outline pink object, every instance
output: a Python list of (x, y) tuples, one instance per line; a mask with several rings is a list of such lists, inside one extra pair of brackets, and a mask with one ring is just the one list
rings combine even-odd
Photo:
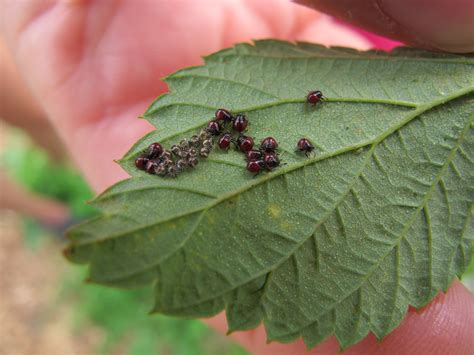
[(351, 26), (353, 30), (363, 36), (373, 44), (374, 48), (381, 49), (387, 51), (389, 51), (395, 47), (403, 45), (403, 43), (398, 41), (391, 40), (385, 37), (380, 36), (370, 32), (354, 27)]
[(372, 44), (374, 48), (389, 51), (395, 47), (400, 46), (405, 44), (399, 41), (392, 40), (382, 36), (373, 33), (362, 29), (358, 27), (347, 24), (346, 22), (334, 19), (339, 25), (346, 27), (362, 36), (368, 40)]

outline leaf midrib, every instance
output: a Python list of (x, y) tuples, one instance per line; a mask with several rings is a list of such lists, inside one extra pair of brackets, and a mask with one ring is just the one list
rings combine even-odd
[[(431, 102), (432, 103), (421, 106), (416, 110), (412, 111), (407, 117), (398, 124), (393, 126), (378, 136), (372, 139), (353, 146), (349, 146), (333, 152), (332, 153), (322, 154), (316, 157), (304, 161), (291, 167), (281, 169), (265, 176), (258, 180), (249, 184), (242, 188), (224, 195), (221, 197), (211, 202), (206, 206), (195, 209), (174, 217), (144, 226), (122, 233), (106, 237), (100, 240), (90, 240), (84, 243), (75, 244), (75, 246), (79, 246), (101, 242), (118, 237), (125, 236), (130, 233), (134, 233), (143, 229), (149, 228), (162, 223), (166, 223), (170, 221), (200, 212), (204, 212), (226, 200), (245, 191), (249, 190), (253, 187), (270, 180), (276, 177), (326, 159), (335, 157), (342, 154), (372, 145), (373, 148), (390, 135), (425, 112), (448, 102), (473, 92), (474, 88), (468, 88), (458, 91), (450, 95)], [(112, 278), (106, 280), (108, 281), (122, 279), (155, 267), (176, 253), (184, 244), (180, 244), (179, 248), (175, 249), (155, 263), (118, 278)]]
[[(331, 98), (326, 98), (325, 102), (357, 103), (372, 104), (383, 104), (413, 108), (417, 108), (420, 107), (419, 103), (409, 101), (405, 101), (389, 99), (369, 99), (350, 97), (333, 97)], [(237, 112), (242, 112), (246, 113), (287, 104), (299, 103), (306, 103), (306, 99), (301, 97), (295, 98), (285, 98), (285, 99), (277, 97), (279, 100), (253, 106), (250, 106), (246, 108), (238, 108), (231, 110)], [(152, 119), (151, 115), (155, 115), (160, 110), (178, 105), (205, 108), (213, 111), (217, 108), (214, 106), (202, 104), (185, 102), (172, 102), (167, 104), (161, 105), (145, 113), (144, 117), (148, 120)], [(194, 126), (193, 129), (200, 128), (208, 119), (197, 126)], [(181, 134), (189, 131), (191, 129), (187, 129), (184, 131), (177, 134)], [(229, 79), (226, 81), (240, 83)], [(201, 76), (204, 78), (212, 78), (208, 76)]]

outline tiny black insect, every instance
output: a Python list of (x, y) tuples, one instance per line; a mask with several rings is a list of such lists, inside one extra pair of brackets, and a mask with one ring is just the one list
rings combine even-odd
[(150, 144), (147, 150), (147, 156), (149, 159), (153, 159), (158, 157), (159, 156), (163, 153), (163, 148), (161, 144), (156, 142), (151, 144)]
[(219, 138), (218, 143), (218, 145), (220, 149), (224, 150), (228, 150), (232, 141), (232, 135), (229, 133), (225, 133)]
[(237, 147), (241, 152), (245, 153), (251, 150), (252, 150), (253, 146), (254, 146), (254, 142), (253, 138), (249, 136), (242, 135), (238, 137), (237, 142)]
[(325, 97), (323, 95), (321, 91), (317, 90), (318, 91), (313, 91), (309, 92), (306, 98), (306, 101), (311, 104), (314, 105), (323, 100), (324, 100)]
[(215, 112), (215, 119), (219, 121), (230, 122), (233, 118), (232, 114), (228, 110), (221, 108)]
[(272, 137), (265, 137), (261, 142), (260, 149), (265, 152), (273, 152), (278, 148), (278, 144), (276, 140)]
[(210, 134), (216, 136), (220, 134), (221, 128), (218, 122), (213, 120), (212, 120), (208, 122), (207, 129)]
[(233, 121), (232, 126), (234, 130), (238, 132), (242, 132), (247, 128), (248, 122), (248, 121), (245, 115), (241, 114), (237, 114)]
[(307, 157), (309, 157), (309, 156), (314, 149), (314, 145), (306, 138), (301, 138), (297, 143), (297, 150), (301, 152), (304, 152)]

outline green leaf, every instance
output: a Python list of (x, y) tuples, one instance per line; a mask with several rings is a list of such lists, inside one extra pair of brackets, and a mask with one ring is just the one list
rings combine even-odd
[[(398, 326), (409, 306), (422, 307), (461, 274), (470, 261), (473, 235), (474, 167), (474, 60), (472, 56), (443, 55), (403, 48), (390, 52), (359, 52), (344, 48), (328, 48), (306, 43), (293, 44), (271, 40), (239, 45), (207, 57), (204, 66), (183, 69), (165, 79), (171, 92), (156, 99), (144, 116), (158, 129), (139, 141), (119, 163), (133, 177), (114, 185), (93, 202), (103, 214), (71, 230), (71, 244), (66, 253), (72, 261), (90, 264), (90, 281), (120, 287), (135, 287), (154, 282), (156, 299), (153, 311), (183, 317), (209, 317), (226, 309), (230, 332), (253, 328), (263, 321), (270, 341), (290, 342), (301, 336), (310, 348), (334, 333), (343, 349), (361, 340), (371, 331), (380, 339)], [(202, 128), (219, 106), (247, 114), (251, 123), (249, 133), (258, 139), (271, 135), (280, 141), (282, 168), (253, 177), (247, 173), (241, 153), (215, 151), (195, 169), (174, 179), (157, 178), (135, 170), (132, 160), (153, 140), (170, 145)], [(294, 153), (296, 141), (304, 135), (317, 145), (316, 154), (309, 158)], [(320, 88), (328, 99), (315, 107), (304, 104), (307, 92)]]

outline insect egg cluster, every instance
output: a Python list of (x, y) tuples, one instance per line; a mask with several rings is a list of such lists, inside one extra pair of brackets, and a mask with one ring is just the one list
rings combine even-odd
[(178, 144), (172, 145), (169, 150), (164, 149), (162, 145), (156, 142), (151, 144), (142, 154), (135, 159), (135, 164), (138, 169), (143, 170), (150, 174), (166, 177), (175, 177), (180, 173), (187, 169), (191, 169), (197, 166), (199, 162), (199, 158), (207, 158), (213, 147), (212, 133), (208, 127), (200, 131), (198, 135), (194, 135), (188, 139), (183, 139)]

